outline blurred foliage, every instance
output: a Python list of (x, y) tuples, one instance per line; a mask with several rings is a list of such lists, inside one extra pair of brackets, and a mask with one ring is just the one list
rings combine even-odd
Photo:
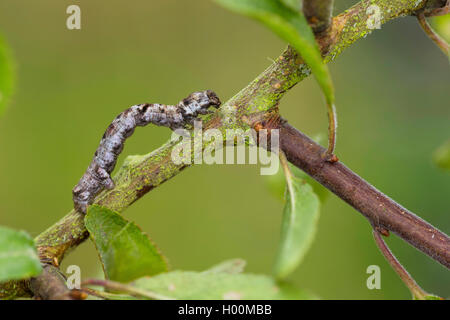
[(449, 170), (450, 168), (450, 139), (443, 144), (435, 151), (433, 155), (433, 159), (436, 165), (441, 168)]
[(313, 32), (308, 23), (301, 10), (297, 10), (300, 5), (298, 1), (286, 0), (282, 1), (278, 0), (214, 0), (224, 6), (240, 14), (254, 18), (269, 28), (276, 34), (294, 47), (300, 54), (313, 73), (324, 93), (328, 105), (331, 106), (335, 103), (334, 89), (330, 73), (327, 66), (323, 61), (321, 53)]
[(219, 264), (212, 267), (205, 271), (203, 272), (208, 273), (227, 273), (232, 274), (239, 273), (243, 272), (246, 265), (246, 261), (242, 259), (230, 259), (232, 260), (227, 260), (220, 263)]
[(281, 0), (281, 2), (292, 9), (297, 11), (301, 9), (303, 0)]
[(450, 42), (450, 14), (440, 16), (432, 17), (431, 20), (431, 24), (438, 34), (448, 42)]
[[(145, 102), (175, 103), (192, 91), (212, 88), (224, 100), (232, 96), (269, 65), (284, 49), (285, 43), (256, 23), (222, 9), (209, 0), (187, 1), (166, 0), (156, 1), (137, 0), (127, 6), (120, 0), (101, 1), (77, 0), (82, 12), (82, 30), (66, 30), (66, 9), (73, 1), (26, 1), (4, 0), (0, 2), (0, 28), (14, 52), (18, 67), (18, 81), (12, 106), (0, 120), (0, 224), (26, 230), (35, 237), (72, 208), (71, 190), (88, 165), (105, 129), (115, 116), (133, 104)], [(450, 233), (450, 222), (448, 218), (450, 179), (430, 161), (430, 156), (448, 135), (448, 124), (450, 120), (448, 84), (450, 80), (447, 60), (434, 46), (419, 27), (415, 18), (406, 17), (389, 23), (349, 48), (330, 66), (336, 87), (340, 123), (336, 154), (345, 164), (389, 196), (445, 232)], [(167, 255), (175, 269), (203, 270), (218, 261), (238, 256), (247, 259), (249, 273), (269, 274), (276, 254), (283, 204), (273, 197), (259, 174), (259, 167), (251, 165), (199, 165), (188, 169), (151, 192), (124, 212), (124, 217), (141, 226)], [(323, 299), (409, 299), (409, 292), (375, 247), (368, 222), (341, 200), (331, 195), (322, 207), (316, 239), (302, 264), (288, 279), (300, 287), (309, 289)], [(310, 136), (326, 132), (327, 124), (321, 91), (313, 79), (307, 79), (287, 93), (280, 105), (281, 113), (290, 123)], [(418, 283), (429, 291), (446, 297), (450, 283), (449, 271), (394, 236), (389, 238), (389, 245)], [(129, 154), (143, 154), (156, 148), (170, 138), (170, 130), (163, 128), (147, 127), (138, 129), (128, 142), (118, 164)], [(87, 241), (64, 259), (62, 269), (71, 264), (80, 265), (83, 278), (100, 277), (102, 272), (95, 247)], [(382, 290), (368, 290), (366, 285), (368, 265), (380, 265)], [(335, 1), (338, 13), (357, 1)]]
[(10, 280), (23, 279), (38, 275), (42, 270), (33, 239), (26, 233), (22, 231), (16, 231), (6, 227), (0, 226), (0, 282), (2, 282)]
[(149, 290), (168, 297), (178, 299), (192, 299), (245, 300), (256, 300), (261, 299), (265, 300), (288, 299), (309, 300), (318, 298), (306, 292), (298, 289), (290, 285), (276, 282), (268, 276), (249, 274), (209, 273), (182, 271), (175, 271), (151, 277), (142, 278), (132, 283), (136, 287), (145, 290)]
[(225, 261), (202, 272), (182, 271), (174, 271), (150, 277), (143, 277), (129, 284), (125, 284), (108, 280), (87, 280), (85, 284), (99, 286), (109, 291), (118, 292), (122, 294), (113, 294), (103, 291), (94, 291), (96, 296), (113, 300), (127, 300), (137, 298), (164, 300), (180, 299), (224, 300), (275, 300), (279, 299), (288, 300), (307, 300), (318, 299), (315, 295), (284, 282), (278, 282), (266, 275), (244, 274), (245, 261), (241, 259), (233, 259)]
[(293, 176), (288, 163), (283, 153), (281, 157), (287, 184), (286, 199), (282, 220), (280, 242), (278, 251), (274, 267), (274, 276), (278, 279), (284, 279), (294, 271), (299, 266), (308, 250), (310, 249), (317, 231), (317, 226), (319, 221), (320, 205), (319, 199), (313, 190), (311, 186), (304, 181)]
[(0, 116), (2, 115), (9, 101), (12, 94), (15, 80), (15, 66), (12, 55), (11, 51), (2, 35), (0, 33)]

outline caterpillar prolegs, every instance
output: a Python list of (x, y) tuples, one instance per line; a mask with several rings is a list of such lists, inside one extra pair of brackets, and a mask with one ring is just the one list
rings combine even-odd
[(131, 136), (137, 126), (145, 126), (151, 123), (160, 126), (166, 126), (173, 130), (186, 127), (188, 124), (192, 125), (199, 115), (207, 114), (211, 112), (207, 108), (212, 107), (218, 108), (221, 103), (217, 95), (212, 90), (205, 90), (207, 91), (195, 92), (175, 105), (151, 104), (145, 104), (135, 105), (129, 108), (117, 116), (115, 120), (109, 125), (104, 134), (96, 151), (92, 161), (84, 174), (72, 191), (73, 196), (74, 208), (78, 211), (86, 213), (87, 206), (93, 203), (94, 199), (102, 190), (114, 188), (114, 183), (110, 176), (116, 164), (118, 156), (122, 152), (124, 145), (126, 139)]

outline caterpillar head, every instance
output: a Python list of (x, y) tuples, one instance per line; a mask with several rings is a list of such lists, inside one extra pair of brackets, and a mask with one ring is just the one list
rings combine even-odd
[(221, 104), (221, 102), (217, 95), (211, 90), (207, 90), (205, 91), (195, 92), (190, 95), (181, 102), (181, 107), (184, 114), (190, 116), (194, 116), (194, 117), (198, 114), (205, 114), (209, 113), (208, 108), (212, 106), (213, 107), (218, 108)]
[(221, 105), (221, 102), (219, 98), (216, 94), (216, 93), (211, 90), (207, 90), (203, 93), (208, 97), (209, 103), (209, 105), (214, 107), (217, 108)]

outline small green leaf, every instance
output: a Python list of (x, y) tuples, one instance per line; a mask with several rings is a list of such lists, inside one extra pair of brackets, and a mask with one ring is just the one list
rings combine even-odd
[[(285, 197), (286, 185), (286, 180), (284, 176), (283, 172), (280, 168), (277, 173), (272, 175), (268, 175), (262, 176), (266, 183), (268, 189), (271, 194), (277, 199), (284, 202)], [(322, 203), (329, 197), (330, 191), (324, 187), (319, 183), (308, 175), (296, 167), (289, 164), (293, 174), (297, 178), (306, 181), (310, 185), (311, 185), (314, 191), (317, 195)]]
[(450, 140), (448, 140), (435, 151), (433, 155), (433, 159), (436, 165), (441, 168), (449, 170), (450, 168)]
[(204, 271), (204, 273), (227, 273), (231, 274), (242, 273), (244, 270), (246, 265), (246, 261), (242, 259), (234, 259), (230, 260), (227, 260), (219, 264), (214, 266), (209, 269)]
[(8, 103), (13, 92), (14, 85), (15, 79), (15, 66), (11, 52), (5, 41), (0, 34), (0, 116), (2, 115)]
[(294, 10), (290, 9), (295, 1), (283, 1), (291, 3), (289, 8), (278, 0), (214, 0), (223, 6), (240, 14), (256, 19), (268, 27), (280, 37), (291, 44), (301, 55), (314, 74), (326, 98), (330, 110), (334, 104), (334, 90), (330, 74), (328, 68), (323, 61), (319, 48), (314, 35), (301, 10)]
[(448, 42), (450, 42), (450, 13), (445, 15), (433, 17), (429, 20), (431, 20), (431, 24), (438, 34), (444, 39)]
[(303, 180), (295, 178), (292, 174), (284, 154), (280, 154), (281, 163), (284, 169), (287, 183), (287, 189), (286, 202), (283, 214), (281, 230), (281, 236), (280, 243), (274, 269), (274, 274), (277, 279), (283, 279), (295, 270), (300, 263), (312, 244), (317, 228), (319, 217), (320, 202), (317, 196), (313, 191), (312, 187)]
[(42, 270), (41, 264), (37, 254), (33, 239), (26, 233), (22, 231), (16, 231), (6, 227), (0, 226), (0, 282), (30, 278), (30, 277), (38, 275)]
[(262, 299), (266, 300), (283, 299), (303, 300), (304, 299), (316, 299), (314, 296), (287, 284), (280, 284), (271, 278), (264, 275), (244, 274), (212, 273), (181, 271), (175, 271), (158, 275), (154, 277), (148, 277), (142, 278), (134, 282), (134, 286), (142, 290), (149, 290), (164, 296), (179, 299), (197, 299), (202, 300), (206, 299), (223, 300), (244, 300), (253, 299), (257, 300)]
[(127, 221), (118, 214), (106, 208), (95, 205), (89, 208), (85, 220), (86, 227), (96, 247), (101, 259), (106, 278), (122, 282), (128, 282), (141, 277), (153, 275), (167, 271), (168, 267), (165, 259), (156, 247), (144, 233), (132, 222)]

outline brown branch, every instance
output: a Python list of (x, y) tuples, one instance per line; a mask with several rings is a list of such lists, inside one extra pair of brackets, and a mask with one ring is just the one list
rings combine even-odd
[(82, 293), (81, 291), (69, 289), (66, 285), (66, 280), (58, 268), (52, 265), (44, 265), (42, 274), (38, 277), (32, 278), (30, 282), (30, 288), (34, 293), (34, 298), (38, 299), (47, 300), (80, 300), (86, 298), (86, 294)]
[(303, 12), (311, 27), (315, 33), (319, 33), (324, 31), (331, 25), (332, 17), (333, 12), (334, 0), (304, 0), (303, 3)]
[(290, 162), (305, 172), (365, 216), (374, 228), (386, 234), (388, 230), (392, 232), (416, 248), (450, 269), (450, 238), (445, 234), (412, 213), (382, 193), (349, 169), (341, 162), (331, 163), (324, 161), (321, 156), (325, 149), (291, 126), (285, 120), (268, 120), (264, 127), (268, 129), (280, 129), (280, 147)]

